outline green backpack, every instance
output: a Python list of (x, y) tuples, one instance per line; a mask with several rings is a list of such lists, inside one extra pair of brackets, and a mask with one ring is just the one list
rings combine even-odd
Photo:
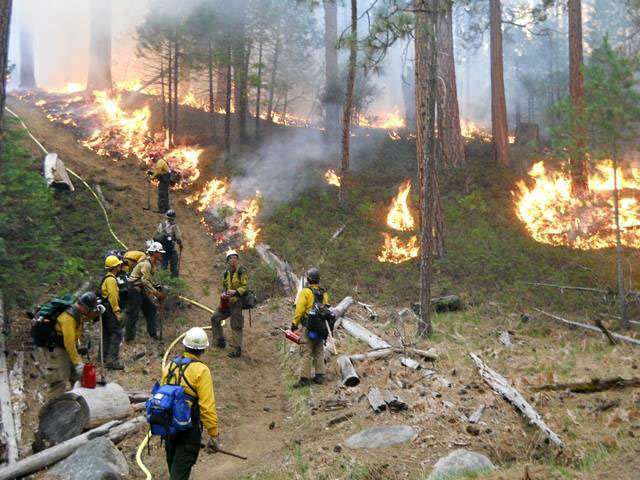
[(63, 296), (54, 298), (40, 306), (35, 314), (32, 318), (32, 323), (31, 334), (34, 345), (41, 347), (46, 347), (51, 348), (55, 345), (60, 346), (61, 338), (55, 331), (55, 325), (59, 315), (69, 308), (74, 306), (76, 302), (71, 295), (65, 295)]

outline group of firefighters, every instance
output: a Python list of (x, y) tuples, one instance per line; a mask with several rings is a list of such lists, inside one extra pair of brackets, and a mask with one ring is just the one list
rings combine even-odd
[[(48, 399), (66, 392), (68, 383), (81, 379), (84, 367), (78, 343), (86, 321), (102, 321), (102, 350), (106, 369), (123, 370), (124, 366), (119, 357), (121, 342), (134, 343), (136, 336), (136, 327), (140, 312), (145, 316), (148, 336), (159, 341), (156, 322), (157, 307), (167, 296), (165, 289), (154, 281), (154, 275), (160, 267), (170, 268), (172, 276), (179, 276), (179, 258), (184, 247), (181, 233), (176, 221), (176, 212), (168, 207), (168, 182), (166, 191), (159, 194), (159, 209), (165, 208), (165, 220), (159, 225), (157, 234), (164, 234), (163, 242), (150, 240), (145, 251), (109, 252), (104, 261), (105, 274), (96, 293), (87, 291), (54, 319), (54, 341), (38, 350), (46, 369), (45, 374), (49, 389)], [(188, 479), (199, 454), (202, 428), (206, 429), (209, 435), (207, 446), (213, 452), (219, 450), (218, 424), (212, 378), (209, 367), (200, 359), (209, 345), (207, 333), (200, 327), (193, 327), (183, 337), (184, 352), (170, 362), (163, 370), (161, 384), (180, 384), (191, 401), (195, 427), (165, 438), (166, 457), (171, 480)], [(223, 291), (219, 306), (211, 318), (212, 334), (218, 348), (225, 349), (227, 345), (222, 326), (225, 319), (230, 318), (231, 332), (229, 358), (237, 358), (242, 356), (244, 319), (243, 312), (243, 299), (248, 287), (248, 275), (245, 268), (239, 265), (239, 254), (231, 249), (226, 255), (228, 267), (223, 276)], [(306, 272), (307, 286), (299, 294), (291, 326), (291, 331), (300, 330), (300, 378), (293, 386), (297, 388), (324, 383), (325, 368), (322, 342), (310, 340), (309, 327), (305, 321), (315, 302), (319, 291), (323, 304), (329, 304), (328, 294), (319, 288), (320, 272), (315, 267)]]

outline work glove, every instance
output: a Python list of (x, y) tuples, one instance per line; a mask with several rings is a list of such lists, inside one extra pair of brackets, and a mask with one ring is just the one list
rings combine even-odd
[(219, 440), (219, 435), (214, 437), (209, 437), (209, 439), (207, 445), (207, 450), (211, 452), (211, 453), (215, 453), (220, 450), (222, 446)]
[(296, 324), (292, 323), (290, 328), (293, 333), (295, 331), (298, 330), (298, 326)]
[(84, 367), (84, 363), (79, 363), (74, 365), (75, 373), (78, 379), (81, 379), (83, 374)]
[(104, 305), (100, 304), (98, 304), (96, 308), (96, 309), (99, 313), (99, 315), (101, 315), (105, 313), (106, 309)]

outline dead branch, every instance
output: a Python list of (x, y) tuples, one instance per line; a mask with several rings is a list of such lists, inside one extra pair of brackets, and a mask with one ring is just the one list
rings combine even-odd
[(616, 341), (615, 340), (609, 331), (604, 325), (600, 319), (595, 319), (594, 323), (606, 336), (608, 339), (611, 345), (616, 345)]
[(522, 282), (522, 283), (534, 286), (543, 287), (556, 288), (562, 290), (571, 290), (591, 292), (606, 294), (610, 294), (614, 293), (610, 290), (606, 290), (589, 287), (575, 286), (552, 284), (536, 282)]
[(608, 390), (618, 390), (633, 387), (640, 387), (640, 378), (625, 379), (621, 377), (615, 377), (602, 379), (594, 378), (589, 381), (584, 382), (564, 383), (547, 384), (532, 388), (536, 391), (563, 391), (567, 390), (576, 393), (589, 393), (600, 392)]

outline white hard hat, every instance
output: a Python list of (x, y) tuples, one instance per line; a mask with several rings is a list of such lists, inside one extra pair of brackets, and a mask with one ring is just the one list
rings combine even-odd
[(161, 243), (153, 241), (147, 248), (147, 253), (153, 253), (157, 252), (162, 253), (166, 253)]
[(228, 260), (230, 256), (232, 256), (234, 255), (239, 258), (239, 255), (237, 251), (232, 249), (231, 249), (226, 252), (226, 259)]
[(185, 347), (197, 350), (203, 350), (209, 346), (209, 342), (208, 337), (206, 333), (202, 328), (198, 327), (193, 327), (186, 333), (184, 337), (182, 342)]

